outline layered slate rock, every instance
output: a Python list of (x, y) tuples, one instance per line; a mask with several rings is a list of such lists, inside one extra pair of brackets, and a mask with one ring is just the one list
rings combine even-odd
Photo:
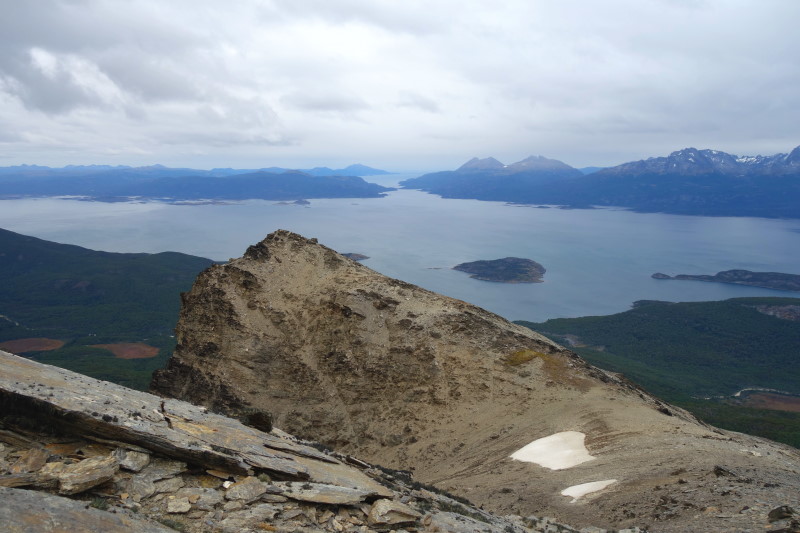
[(45, 533), (59, 531), (87, 531), (109, 533), (171, 533), (175, 530), (141, 516), (108, 513), (88, 506), (81, 502), (28, 490), (13, 489), (0, 487), (0, 523), (6, 533)]
[[(768, 506), (800, 504), (800, 458), (796, 450), (760, 439), (710, 428), (679, 409), (665, 404), (619, 376), (596, 369), (571, 352), (541, 336), (482, 309), (379, 274), (308, 238), (279, 230), (248, 249), (242, 258), (205, 270), (185, 296), (177, 332), (177, 348), (166, 369), (156, 374), (152, 387), (160, 393), (242, 416), (254, 411), (270, 412), (276, 426), (378, 464), (413, 472), (418, 479), (456, 493), (501, 514), (544, 514), (571, 524), (618, 528), (658, 523), (658, 531), (762, 529)], [(564, 432), (582, 432), (591, 461), (555, 471), (509, 457), (531, 442)], [(618, 480), (611, 487), (582, 497), (578, 503), (560, 493), (569, 487), (610, 479)], [(720, 464), (737, 475), (721, 482), (712, 472)]]
[[(0, 352), (0, 483), (0, 529), (13, 533), (62, 533), (66, 531), (157, 533), (169, 531), (238, 533), (260, 531), (306, 531), (363, 533), (387, 530), (388, 525), (401, 524), (416, 531), (449, 531), (444, 525), (454, 511), (464, 520), (479, 520), (482, 531), (493, 533), (528, 533), (548, 531), (549, 523), (534, 516), (500, 518), (444, 495), (417, 488), (407, 473), (375, 467), (352, 457), (319, 451), (275, 428), (269, 435), (198, 407), (171, 400), (144, 422), (144, 408), (162, 403), (162, 399)], [(263, 463), (261, 453), (279, 454), (283, 461)], [(559, 524), (560, 532), (578, 531)], [(124, 415), (133, 408), (142, 416)], [(92, 405), (103, 411), (86, 410)], [(193, 440), (183, 442), (187, 433)]]

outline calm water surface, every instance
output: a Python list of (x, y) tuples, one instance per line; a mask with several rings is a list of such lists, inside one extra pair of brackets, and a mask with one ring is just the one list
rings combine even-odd
[[(797, 294), (740, 286), (697, 282), (652, 280), (653, 272), (711, 274), (732, 268), (800, 273), (800, 221), (747, 218), (717, 218), (635, 213), (623, 210), (572, 210), (511, 206), (502, 203), (444, 199), (416, 191), (401, 190), (380, 199), (313, 199), (310, 206), (278, 205), (270, 201), (250, 201), (225, 205), (174, 205), (155, 203), (105, 203), (60, 199), (0, 200), (0, 227), (50, 240), (114, 252), (157, 252), (170, 250), (222, 260), (241, 256), (246, 248), (280, 227), (317, 239), (340, 252), (359, 252), (371, 257), (363, 263), (376, 271), (482, 306), (507, 318), (540, 321), (550, 318), (608, 314), (627, 310), (634, 300), (702, 301), (747, 296), (789, 296)], [(450, 267), (462, 262), (509, 256), (528, 257), (546, 266), (545, 283), (511, 285), (474, 280)], [(383, 178), (385, 185), (400, 179), (395, 176)]]

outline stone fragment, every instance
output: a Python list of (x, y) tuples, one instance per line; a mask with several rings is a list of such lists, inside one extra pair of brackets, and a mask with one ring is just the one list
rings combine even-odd
[(24, 487), (42, 484), (42, 479), (35, 473), (22, 473), (20, 474), (12, 474), (0, 476), (0, 487), (7, 487), (11, 488), (20, 487)]
[(11, 465), (10, 470), (12, 474), (28, 473), (37, 471), (45, 465), (50, 455), (48, 451), (44, 449), (33, 448), (23, 451), (15, 463)]
[[(426, 531), (445, 531), (449, 533), (496, 533), (498, 530), (491, 525), (460, 514), (448, 512), (439, 512), (429, 515), (431, 519), (430, 524), (426, 526)], [(564, 530), (560, 529), (549, 529), (549, 525), (532, 529), (535, 531), (545, 533), (557, 533)]]
[(248, 509), (230, 513), (227, 517), (220, 521), (219, 526), (222, 533), (238, 533), (249, 528), (256, 528), (256, 524), (272, 521), (278, 513), (279, 509), (269, 504), (259, 504)]
[(237, 511), (243, 508), (244, 506), (242, 502), (240, 501), (228, 501), (230, 502), (226, 502), (222, 509), (227, 512), (232, 511)]
[(190, 511), (192, 506), (191, 505), (187, 498), (177, 498), (171, 499), (167, 502), (167, 512), (174, 514), (186, 513)]
[(162, 459), (153, 459), (147, 467), (137, 474), (132, 477), (128, 484), (127, 491), (131, 494), (134, 501), (138, 502), (151, 496), (156, 493), (156, 487), (155, 482), (163, 479), (167, 479), (186, 470), (186, 464), (182, 462)]
[(771, 510), (768, 514), (768, 518), (769, 522), (773, 522), (793, 517), (796, 513), (792, 507), (785, 505), (783, 505), (778, 507)]
[(172, 478), (160, 481), (154, 483), (155, 493), (171, 493), (176, 491), (182, 488), (185, 484), (183, 480), (179, 477), (174, 477), (176, 478)]
[(355, 505), (362, 502), (367, 498), (374, 495), (372, 491), (318, 483), (275, 483), (274, 485), (283, 489), (282, 495), (295, 500), (328, 504), (337, 505)]
[(205, 473), (223, 480), (227, 480), (233, 478), (233, 474), (228, 472), (214, 469), (207, 469)]
[(303, 516), (305, 516), (302, 510), (298, 509), (291, 509), (293, 510), (288, 510), (282, 513), (281, 517), (286, 520), (290, 520)]
[(368, 523), (371, 525), (393, 525), (414, 522), (419, 519), (422, 515), (407, 505), (388, 499), (381, 499), (374, 502), (368, 516)]
[(221, 492), (211, 488), (193, 487), (179, 489), (175, 494), (176, 497), (181, 498), (185, 497), (193, 504), (196, 509), (207, 511), (213, 510), (215, 506), (224, 500), (224, 496)]
[(113, 453), (121, 468), (127, 470), (135, 472), (139, 472), (150, 463), (150, 454), (130, 450), (123, 448), (117, 448)]
[(225, 498), (229, 500), (241, 500), (245, 503), (251, 502), (257, 499), (266, 492), (268, 483), (263, 482), (252, 476), (248, 476), (242, 480), (230, 486), (226, 491)]
[(288, 501), (288, 498), (280, 495), (266, 493), (261, 496), (260, 500), (267, 503), (283, 503)]
[(119, 467), (117, 461), (113, 456), (101, 457), (98, 456), (87, 459), (74, 464), (65, 466), (60, 472), (54, 473), (59, 482), (59, 493), (67, 495), (78, 494), (103, 483), (113, 478)]
[(58, 474), (62, 472), (68, 465), (64, 463), (60, 462), (52, 462), (46, 464), (41, 468), (37, 474), (40, 479), (45, 480), (58, 480)]

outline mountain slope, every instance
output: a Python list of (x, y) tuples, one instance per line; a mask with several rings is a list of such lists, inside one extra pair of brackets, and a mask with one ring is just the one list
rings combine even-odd
[[(27, 341), (11, 344), (21, 346), (20, 351), (40, 352), (31, 356), (45, 362), (134, 387), (145, 388), (151, 372), (164, 364), (175, 342), (171, 337), (180, 307), (180, 293), (189, 289), (197, 273), (214, 263), (208, 259), (172, 252), (153, 254), (130, 254), (99, 252), (77, 246), (55, 243), (0, 229), (0, 320), (0, 342), (24, 339), (47, 339), (43, 342)], [(149, 358), (123, 359), (114, 357), (108, 349), (95, 346), (122, 342), (127, 343), (145, 342), (161, 355)]]
[[(200, 275), (184, 300), (177, 332), (179, 345), (167, 368), (154, 376), (153, 390), (231, 412), (254, 409), (271, 411), (277, 425), (388, 466), (413, 471), (418, 479), (458, 493), (499, 513), (544, 514), (572, 524), (612, 527), (651, 525), (655, 531), (726, 531), (760, 527), (756, 516), (738, 512), (759, 502), (800, 504), (800, 456), (796, 450), (761, 439), (717, 430), (699, 423), (686, 412), (667, 405), (624, 380), (590, 366), (568, 350), (531, 331), (474, 306), (381, 275), (315, 242), (289, 232), (277, 231), (225, 266), (214, 266)], [(510, 454), (541, 438), (546, 443), (579, 438), (582, 433), (589, 459), (579, 464), (543, 466), (555, 445), (538, 443), (537, 463), (509, 459)], [(600, 481), (611, 482), (608, 488), (573, 501), (561, 491)], [(723, 481), (716, 472), (732, 472)]]
[(0, 286), (0, 313), (27, 327), (40, 330), (66, 331), (78, 334), (105, 332), (121, 335), (170, 334), (180, 306), (178, 293), (189, 288), (196, 274), (212, 264), (211, 260), (174, 252), (148, 254), (98, 252), (77, 246), (56, 243), (0, 229), (0, 276), (5, 281)]

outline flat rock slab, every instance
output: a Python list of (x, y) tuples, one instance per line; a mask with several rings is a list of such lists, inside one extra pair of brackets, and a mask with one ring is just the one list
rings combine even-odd
[(83, 502), (35, 491), (0, 487), (0, 523), (5, 533), (53, 533), (89, 531), (108, 533), (175, 533), (173, 530), (143, 517), (114, 514), (89, 507)]
[(116, 459), (117, 459), (121, 468), (127, 470), (135, 472), (139, 472), (150, 463), (150, 455), (146, 453), (129, 450), (123, 448), (119, 448), (113, 452)]
[(245, 503), (251, 502), (257, 499), (267, 491), (268, 484), (259, 480), (255, 477), (246, 477), (246, 478), (232, 485), (226, 490), (225, 497), (228, 500), (241, 500)]
[(387, 499), (380, 499), (373, 503), (368, 516), (368, 523), (372, 525), (391, 525), (408, 523), (412, 523), (419, 519), (422, 515), (409, 506), (399, 502)]
[(376, 495), (373, 492), (338, 486), (314, 483), (275, 483), (274, 485), (278, 486), (284, 489), (282, 495), (295, 500), (336, 505), (357, 505), (363, 501), (368, 497)]
[[(87, 377), (64, 369), (38, 363), (0, 350), (0, 398), (9, 409), (38, 416), (46, 412), (54, 423), (77, 430), (82, 434), (139, 446), (144, 449), (207, 468), (217, 468), (238, 474), (251, 474), (258, 471), (276, 473), (285, 478), (314, 481), (354, 488), (377, 494), (387, 490), (360, 471), (314, 449), (246, 426), (230, 418), (206, 412), (203, 408), (178, 400), (167, 399)], [(129, 454), (125, 454), (125, 467), (134, 470), (141, 467), (145, 459), (127, 461)]]
[(106, 482), (110, 480), (118, 470), (119, 466), (115, 458), (111, 456), (107, 457), (94, 457), (66, 466), (54, 474), (59, 482), (59, 493), (67, 495), (76, 494), (80, 493)]

